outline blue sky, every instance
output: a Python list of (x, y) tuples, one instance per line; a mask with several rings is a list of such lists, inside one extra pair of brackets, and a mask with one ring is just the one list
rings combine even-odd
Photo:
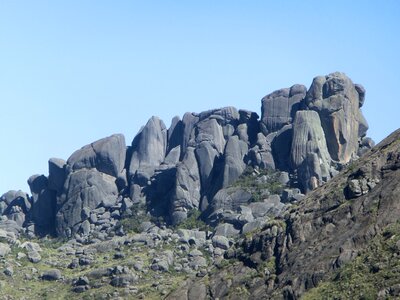
[(26, 181), (31, 174), (47, 174), (47, 162), (50, 157), (68, 158), (73, 151), (97, 139), (116, 133), (124, 133), (128, 145), (141, 126), (153, 115), (161, 117), (168, 127), (173, 116), (181, 116), (187, 111), (198, 112), (216, 107), (233, 106), (260, 112), (260, 98), (274, 90), (297, 83), (310, 85), (313, 77), (337, 71), (345, 72), (354, 82), (363, 84), (367, 91), (366, 100), (363, 111), (370, 125), (369, 135), (378, 142), (398, 127), (399, 102), (397, 89), (400, 85), (400, 1), (139, 1), (36, 1), (0, 0), (0, 111), (1, 115), (0, 138), (0, 195), (10, 189), (21, 189), (29, 191)]

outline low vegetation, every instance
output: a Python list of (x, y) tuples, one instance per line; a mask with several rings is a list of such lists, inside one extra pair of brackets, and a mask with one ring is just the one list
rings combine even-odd
[(267, 169), (255, 169), (249, 166), (248, 166), (239, 179), (232, 185), (241, 188), (252, 194), (253, 198), (253, 201), (257, 202), (262, 201), (270, 194), (281, 194), (283, 190), (284, 186), (279, 181), (279, 177), (281, 172), (275, 170)]

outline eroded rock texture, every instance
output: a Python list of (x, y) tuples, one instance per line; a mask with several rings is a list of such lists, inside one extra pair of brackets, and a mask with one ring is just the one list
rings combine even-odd
[[(297, 201), (306, 193), (321, 185), (334, 176), (343, 165), (363, 154), (374, 145), (372, 140), (366, 137), (368, 125), (360, 110), (365, 100), (365, 90), (361, 85), (355, 84), (343, 73), (334, 73), (326, 76), (319, 76), (314, 79), (308, 91), (304, 85), (297, 85), (275, 91), (262, 99), (261, 118), (254, 112), (228, 107), (197, 113), (186, 113), (182, 119), (174, 117), (168, 130), (162, 120), (153, 116), (133, 139), (131, 146), (127, 147), (123, 135), (117, 134), (94, 142), (73, 153), (67, 161), (55, 158), (49, 159), (49, 176), (39, 175), (32, 176), (28, 182), (33, 196), (15, 196), (12, 191), (2, 196), (0, 210), (4, 222), (14, 222), (18, 228), (29, 228), (30, 232), (46, 234), (53, 232), (60, 236), (87, 235), (93, 231), (107, 234), (122, 216), (133, 214), (136, 207), (144, 205), (150, 213), (173, 224), (181, 223), (193, 209), (200, 210), (206, 218), (211, 216), (229, 222), (239, 231), (245, 224), (249, 229), (253, 227), (259, 214), (246, 207), (253, 201), (264, 202), (263, 211), (272, 206), (274, 214), (278, 214), (283, 202)], [(265, 189), (254, 197), (244, 199), (240, 195), (246, 195), (246, 190), (239, 186), (232, 194), (230, 188), (250, 166), (257, 175), (263, 170), (275, 170), (284, 174), (282, 181), (285, 190), (271, 192), (273, 187), (266, 176), (260, 183)], [(363, 194), (364, 182), (354, 178), (352, 182), (352, 195)], [(244, 205), (225, 205), (222, 209), (223, 197)]]

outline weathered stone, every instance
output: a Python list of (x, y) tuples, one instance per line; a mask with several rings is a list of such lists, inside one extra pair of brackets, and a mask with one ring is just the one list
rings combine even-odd
[(233, 136), (228, 139), (225, 150), (225, 155), (223, 176), (222, 187), (226, 187), (230, 185), (240, 177), (243, 172), (245, 168), (244, 157), (248, 151), (248, 148), (246, 143), (242, 141), (236, 136)]
[(199, 207), (200, 197), (200, 177), (197, 162), (195, 157), (194, 148), (188, 148), (184, 160), (177, 166), (176, 183), (173, 195), (171, 199), (170, 214), (172, 223), (177, 224), (186, 219), (188, 210)]
[(326, 144), (324, 132), (323, 132), (318, 114), (314, 111), (297, 111), (295, 121), (293, 127), (293, 139), (291, 153), (290, 157), (293, 170), (298, 170), (298, 177), (304, 191), (308, 191), (313, 189), (330, 179), (329, 169), (331, 160)]
[[(102, 203), (116, 203), (118, 192), (115, 182), (115, 177), (97, 171), (93, 169), (81, 169), (69, 175), (68, 180), (68, 184), (65, 188), (65, 192), (59, 200), (59, 208), (56, 217), (56, 229), (58, 234), (64, 236), (68, 236), (72, 233), (74, 233), (79, 229), (77, 228), (73, 227), (83, 221), (81, 214), (82, 209), (86, 207), (92, 210), (99, 206)], [(68, 228), (71, 233), (68, 234)]]
[(259, 229), (262, 229), (265, 224), (267, 223), (267, 219), (259, 219), (245, 224), (242, 229), (242, 234), (246, 234), (252, 232), (253, 232)]
[(61, 271), (57, 269), (51, 269), (46, 271), (41, 275), (41, 279), (44, 280), (49, 281), (53, 281), (60, 280), (62, 277)]
[(66, 169), (65, 171), (66, 162), (65, 160), (57, 158), (50, 158), (48, 162), (49, 171), (48, 182), (48, 188), (57, 192), (57, 193), (61, 193), (65, 182), (66, 176)]
[[(361, 121), (365, 127), (364, 119), (359, 108), (363, 102), (365, 91), (359, 86), (356, 87), (348, 77), (342, 73), (337, 72), (324, 76), (316, 77), (307, 93), (305, 104), (309, 109), (317, 111), (321, 119), (321, 124), (325, 134), (327, 146), (332, 159), (341, 163), (347, 163), (357, 153), (358, 147), (359, 125)], [(364, 134), (365, 128), (359, 133)]]
[(265, 136), (269, 133), (277, 131), (285, 125), (290, 124), (295, 115), (296, 111), (300, 108), (301, 102), (306, 95), (306, 87), (302, 85), (295, 85), (290, 88), (278, 90), (266, 96), (262, 100), (262, 118), (261, 116)]
[(74, 152), (67, 161), (67, 164), (75, 171), (83, 169), (92, 169), (94, 168), (101, 172), (117, 178), (119, 177), (125, 165), (126, 148), (125, 137), (121, 134), (117, 134), (106, 138), (101, 139), (82, 148)]
[(28, 180), (28, 184), (30, 188), (32, 195), (32, 209), (31, 213), (32, 219), (35, 224), (35, 229), (38, 233), (43, 234), (50, 233), (54, 233), (55, 222), (56, 204), (56, 198), (57, 192), (49, 188), (49, 183), (47, 177), (43, 175), (32, 175)]
[(4, 243), (1, 243), (0, 241), (0, 257), (5, 257), (6, 255), (10, 253), (11, 249), (9, 245)]
[(132, 142), (132, 153), (129, 166), (129, 173), (128, 173), (131, 183), (138, 183), (141, 185), (145, 185), (153, 174), (155, 169), (164, 161), (167, 149), (167, 130), (163, 121), (158, 118), (153, 116), (135, 137)]
[(212, 243), (214, 247), (220, 248), (224, 250), (227, 250), (230, 246), (229, 239), (224, 236), (217, 235), (212, 238)]
[(215, 230), (215, 235), (219, 236), (232, 237), (236, 236), (241, 232), (237, 229), (231, 224), (227, 223), (223, 223), (218, 225)]

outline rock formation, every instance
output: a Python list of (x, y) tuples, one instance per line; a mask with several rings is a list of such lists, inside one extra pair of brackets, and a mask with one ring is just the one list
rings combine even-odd
[[(366, 135), (368, 126), (360, 110), (365, 98), (365, 89), (360, 85), (356, 85), (342, 73), (334, 73), (329, 75), (316, 77), (308, 90), (301, 84), (273, 92), (262, 99), (261, 120), (255, 112), (228, 107), (197, 113), (186, 113), (182, 119), (174, 117), (168, 130), (163, 121), (153, 116), (133, 139), (131, 146), (126, 147), (124, 136), (119, 134), (94, 142), (73, 153), (67, 161), (53, 158), (49, 160), (49, 176), (39, 175), (32, 176), (28, 182), (33, 196), (18, 196), (16, 201), (10, 193), (4, 195), (1, 204), (4, 221), (16, 222), (16, 228), (29, 230), (32, 234), (54, 233), (60, 236), (88, 235), (92, 232), (109, 233), (122, 215), (129, 213), (139, 205), (145, 205), (150, 213), (165, 220), (171, 224), (178, 224), (184, 221), (192, 210), (203, 212), (203, 217), (219, 215), (216, 219), (231, 222), (239, 231), (247, 223), (253, 221), (248, 216), (246, 208), (234, 207), (229, 218), (225, 212), (218, 215), (222, 195), (230, 194), (229, 198), (239, 199), (237, 195), (245, 195), (243, 188), (233, 192), (228, 189), (241, 177), (246, 168), (251, 167), (258, 174), (263, 170), (273, 170), (287, 174), (281, 190), (273, 193), (284, 202), (296, 201), (302, 193), (306, 193), (325, 183), (336, 174), (343, 165), (355, 159), (374, 144)], [(260, 180), (260, 185), (269, 186), (264, 194), (254, 196), (259, 200), (267, 202), (271, 193), (271, 176)], [(251, 197), (246, 200), (233, 200), (246, 206), (255, 199)], [(247, 220), (236, 222), (232, 218)]]
[(24, 298), (28, 292), (32, 299), (47, 297), (57, 289), (57, 298), (72, 298), (207, 299), (298, 299), (303, 296), (307, 299), (337, 298), (364, 299), (368, 298), (387, 299), (400, 297), (399, 276), (400, 235), (398, 195), (400, 190), (400, 134), (399, 130), (373, 148), (373, 141), (366, 136), (368, 125), (360, 110), (365, 100), (365, 90), (340, 72), (314, 78), (308, 90), (301, 84), (273, 92), (262, 99), (261, 118), (254, 112), (228, 107), (174, 117), (169, 128), (158, 117), (151, 117), (127, 147), (123, 134), (116, 134), (94, 142), (74, 152), (67, 160), (52, 158), (48, 161), (49, 175), (32, 175), (28, 180), (31, 195), (21, 191), (11, 190), (0, 196), (0, 289), (6, 298)]

